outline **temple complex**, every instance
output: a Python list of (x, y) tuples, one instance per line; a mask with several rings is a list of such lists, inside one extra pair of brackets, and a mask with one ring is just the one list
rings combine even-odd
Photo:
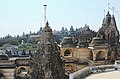
[[(73, 26), (71, 29), (72, 34), (63, 38), (60, 44), (60, 46), (58, 45), (57, 44), (54, 39), (54, 36), (48, 22), (46, 24), (42, 31), (37, 39), (39, 39), (39, 42), (37, 50), (35, 53), (28, 56), (18, 57), (8, 58), (10, 57), (6, 54), (1, 54), (0, 57), (0, 67), (0, 78), (11, 79), (66, 79), (64, 74), (69, 75), (70, 73), (70, 79), (74, 79), (73, 78), (73, 77), (77, 77), (79, 74), (79, 78), (74, 78), (75, 79), (81, 79), (87, 76), (92, 73), (99, 72), (97, 71), (103, 72), (104, 70), (104, 72), (110, 69), (115, 70), (114, 62), (120, 59), (120, 53), (119, 31), (118, 31), (116, 22), (115, 17), (114, 15), (111, 16), (109, 12), (109, 10), (107, 14), (105, 17), (104, 17), (102, 25), (100, 29), (96, 32), (90, 29), (88, 25), (84, 25), (87, 27), (84, 31), (79, 32), (78, 30), (76, 33), (72, 30)], [(103, 65), (105, 66), (100, 66)]]
[(113, 64), (115, 60), (119, 60), (120, 58), (120, 51), (119, 34), (119, 30), (118, 32), (116, 21), (114, 15), (111, 16), (109, 12), (109, 10), (105, 18), (104, 16), (103, 22), (101, 27), (98, 31), (98, 32), (93, 31), (89, 29), (89, 27), (84, 31), (77, 34), (72, 37), (64, 37), (61, 43), (61, 47), (60, 49), (62, 57), (66, 60), (65, 69), (66, 73), (69, 72), (73, 72), (81, 69), (87, 66), (106, 65), (104, 64)]

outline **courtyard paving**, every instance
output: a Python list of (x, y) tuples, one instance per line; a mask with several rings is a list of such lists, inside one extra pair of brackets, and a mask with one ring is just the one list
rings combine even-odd
[(89, 76), (86, 78), (84, 79), (120, 79), (120, 71), (112, 71), (110, 72), (106, 72), (97, 74), (93, 74)]

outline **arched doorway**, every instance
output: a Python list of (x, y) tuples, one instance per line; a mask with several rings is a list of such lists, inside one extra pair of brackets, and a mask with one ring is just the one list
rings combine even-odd
[(15, 78), (18, 79), (30, 79), (31, 78), (30, 73), (30, 68), (28, 67), (20, 66), (22, 67), (18, 67), (15, 72)]
[(29, 71), (25, 68), (23, 67), (19, 69), (19, 73), (23, 74), (27, 74), (28, 72)]
[(66, 49), (64, 53), (64, 56), (72, 56), (72, 51), (70, 49)]
[(105, 60), (105, 53), (103, 51), (99, 51), (96, 55), (96, 59), (97, 61), (101, 60)]
[(67, 65), (69, 64), (65, 65), (65, 72), (71, 72), (72, 70), (72, 65)]

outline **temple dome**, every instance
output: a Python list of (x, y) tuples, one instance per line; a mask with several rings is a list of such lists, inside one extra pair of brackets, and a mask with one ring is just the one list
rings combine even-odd
[(105, 44), (104, 38), (103, 40), (100, 36), (97, 36), (93, 38), (91, 42), (91, 44), (96, 45)]
[(71, 37), (65, 37), (62, 39), (61, 46), (63, 47), (67, 46), (68, 47), (73, 47), (74, 45), (74, 44)]
[(88, 25), (87, 29), (82, 33), (85, 35), (93, 35), (91, 30), (90, 29)]
[(70, 37), (64, 37), (61, 43), (62, 44), (67, 44), (72, 43), (72, 38)]
[(0, 54), (0, 60), (9, 60), (9, 56), (6, 54), (2, 54), (4, 53)]

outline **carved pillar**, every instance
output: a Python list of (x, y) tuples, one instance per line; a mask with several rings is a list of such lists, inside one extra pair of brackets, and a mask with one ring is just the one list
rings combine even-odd
[(109, 59), (108, 58), (108, 52), (106, 52), (105, 55), (105, 60)]

